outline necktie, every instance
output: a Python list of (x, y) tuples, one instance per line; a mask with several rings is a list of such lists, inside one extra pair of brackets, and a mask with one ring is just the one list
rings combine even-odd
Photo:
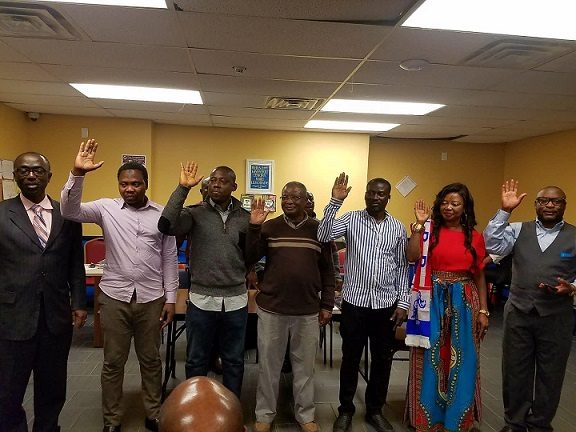
[(32, 208), (33, 212), (34, 210), (33, 226), (35, 230), (42, 247), (45, 248), (48, 238), (47, 226), (45, 221), (42, 215), (42, 207), (36, 203)]

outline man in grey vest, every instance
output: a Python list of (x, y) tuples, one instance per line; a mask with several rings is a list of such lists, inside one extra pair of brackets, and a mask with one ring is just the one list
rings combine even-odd
[(512, 281), (509, 298), (504, 309), (504, 327), (502, 363), (504, 418), (506, 423), (501, 432), (529, 431), (534, 432), (553, 431), (551, 424), (558, 406), (567, 363), (571, 348), (573, 320), (573, 295), (576, 288), (570, 283), (576, 280), (576, 228), (562, 220), (566, 205), (566, 195), (559, 187), (549, 186), (539, 190), (534, 203), (537, 216), (536, 221), (507, 223), (512, 211), (520, 204), (527, 194), (518, 194), (518, 182), (512, 180), (502, 185), (502, 207), (487, 225), (484, 234), (487, 252), (503, 255), (513, 254)]

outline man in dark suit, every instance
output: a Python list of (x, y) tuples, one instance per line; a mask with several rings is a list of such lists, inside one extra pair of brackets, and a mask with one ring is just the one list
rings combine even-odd
[(59, 204), (46, 195), (45, 191), (52, 175), (49, 162), (43, 154), (28, 152), (18, 156), (14, 163), (14, 177), (22, 193), (18, 196), (0, 203), (0, 432), (27, 432), (26, 416), (22, 403), (30, 375), (34, 371), (34, 432), (59, 432), (58, 418), (66, 398), (67, 363), (74, 324), (78, 329), (84, 325), (87, 314), (85, 310), (86, 297), (81, 225), (64, 219), (60, 213)]

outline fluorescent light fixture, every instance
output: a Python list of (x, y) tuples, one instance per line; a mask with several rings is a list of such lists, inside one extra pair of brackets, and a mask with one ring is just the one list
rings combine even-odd
[(399, 126), (399, 124), (385, 123), (359, 122), (329, 121), (325, 120), (311, 120), (303, 127), (310, 129), (325, 129), (334, 130), (357, 131), (383, 132)]
[(381, 101), (353, 100), (343, 99), (331, 99), (320, 111), (341, 112), (355, 113), (376, 114), (411, 115), (424, 115), (436, 110), (445, 106), (441, 104), (421, 103), (403, 102)]
[(154, 8), (167, 9), (166, 0), (39, 0), (45, 2), (67, 3), (82, 4), (101, 5), (114, 6), (137, 7), (146, 8)]
[(424, 28), (524, 36), (542, 38), (576, 40), (576, 27), (573, 20), (576, 15), (576, 1), (572, 0), (427, 0), (404, 22), (402, 26)]
[(146, 87), (126, 86), (112, 85), (90, 84), (70, 83), (70, 85), (88, 97), (93, 98), (140, 101), (191, 104), (202, 104), (203, 102), (199, 91), (175, 89)]

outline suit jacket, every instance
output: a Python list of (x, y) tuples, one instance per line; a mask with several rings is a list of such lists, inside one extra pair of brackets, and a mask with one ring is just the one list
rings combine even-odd
[(82, 232), (81, 224), (66, 220), (61, 216), (59, 203), (50, 198), (53, 206), (51, 233), (44, 250), (43, 250), (20, 197), (0, 202), (0, 339), (13, 340), (27, 340), (33, 337), (37, 329), (42, 297), (43, 295), (48, 329), (52, 334), (60, 334), (71, 329), (72, 321), (72, 310), (85, 310), (86, 302), (85, 272), (83, 263)]

